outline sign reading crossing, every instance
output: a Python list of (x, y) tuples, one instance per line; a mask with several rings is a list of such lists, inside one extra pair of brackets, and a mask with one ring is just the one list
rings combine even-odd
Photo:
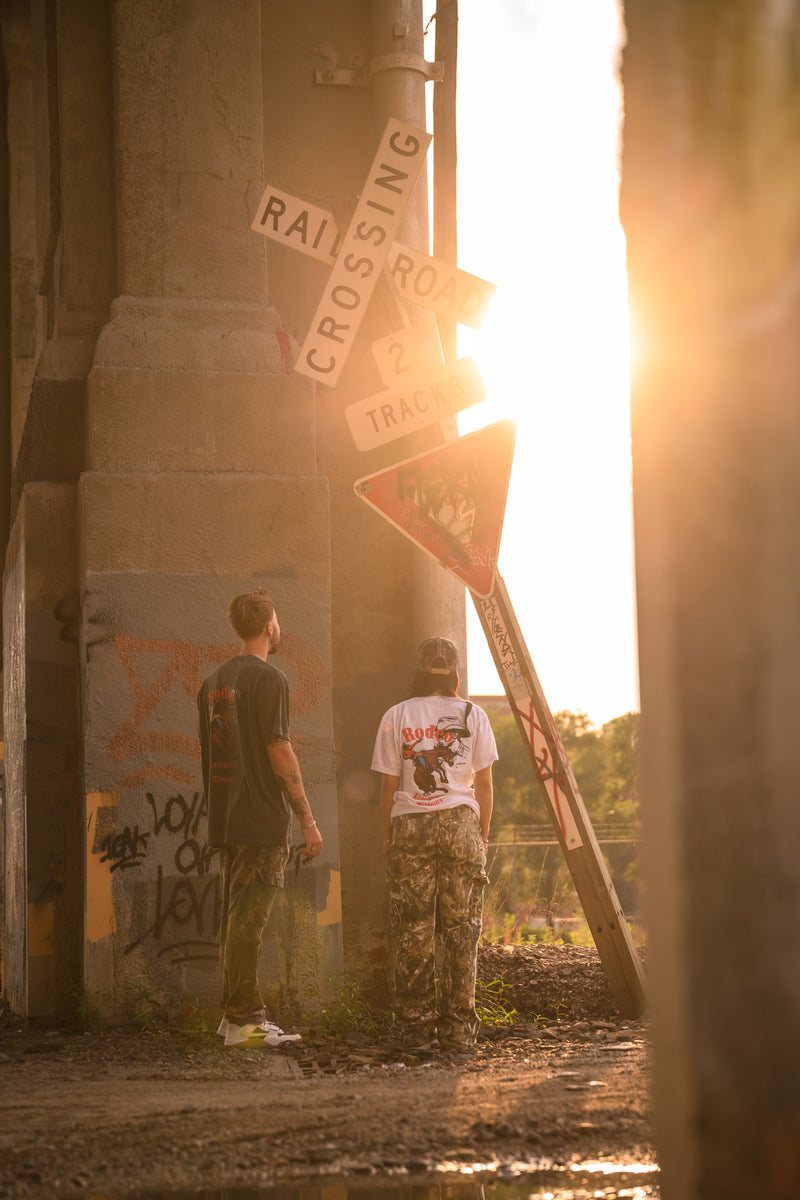
[[(488, 306), (496, 291), (495, 285), (395, 240), (387, 256), (385, 266), (399, 295), (404, 299), (447, 318), (476, 329), (480, 327)], [(342, 244), (333, 214), (269, 185), (262, 195), (251, 229), (274, 241), (331, 264), (335, 261)]]
[(516, 432), (516, 422), (507, 419), (355, 482), (355, 493), (378, 511), (402, 533), (436, 559), (479, 597), (490, 596), (494, 582)]
[(295, 371), (330, 386), (336, 386), (378, 280), (425, 157), (432, 135), (393, 119), (388, 123), (322, 297), (295, 365)]

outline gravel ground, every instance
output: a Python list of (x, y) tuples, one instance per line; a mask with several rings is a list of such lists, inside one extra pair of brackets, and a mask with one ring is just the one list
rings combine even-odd
[[(1, 1200), (43, 1200), (55, 1196), (132, 1197), (147, 1190), (246, 1188), (339, 1178), (379, 1182), (389, 1177), (422, 1181), (444, 1172), (488, 1180), (534, 1171), (536, 1180), (593, 1162), (618, 1172), (569, 1195), (626, 1195), (623, 1182), (635, 1165), (651, 1172), (637, 1175), (637, 1196), (658, 1195), (650, 1127), (647, 1021), (620, 1021), (595, 950), (565, 945), (482, 946), (479, 961), (479, 997), (499, 1020), (484, 1027), (474, 1054), (409, 1053), (379, 1030), (307, 1031), (304, 1042), (273, 1051), (225, 1049), (214, 1035), (171, 1031), (156, 1035), (121, 1028), (90, 1034), (67, 1030), (27, 1030), (7, 1010), (0, 1019), (0, 1177)], [(506, 1024), (497, 1002), (514, 1015)]]

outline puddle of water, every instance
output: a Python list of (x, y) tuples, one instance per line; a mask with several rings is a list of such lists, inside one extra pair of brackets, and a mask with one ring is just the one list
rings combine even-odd
[[(586, 1163), (569, 1171), (551, 1167), (535, 1171), (516, 1171), (508, 1166), (498, 1173), (496, 1164), (443, 1163), (433, 1174), (412, 1182), (396, 1175), (376, 1175), (363, 1182), (344, 1177), (304, 1184), (295, 1183), (249, 1188), (234, 1187), (196, 1191), (181, 1190), (138, 1193), (127, 1200), (659, 1200), (658, 1170), (647, 1164), (615, 1165), (604, 1163)], [(92, 1200), (114, 1200), (113, 1194), (93, 1195)]]

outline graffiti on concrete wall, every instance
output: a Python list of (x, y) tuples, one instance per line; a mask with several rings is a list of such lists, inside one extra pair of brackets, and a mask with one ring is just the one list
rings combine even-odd
[[(127, 954), (148, 943), (159, 958), (174, 963), (216, 959), (220, 901), (218, 850), (206, 842), (206, 804), (200, 780), (200, 749), (196, 731), (196, 698), (203, 676), (238, 650), (235, 645), (197, 645), (187, 641), (136, 638), (120, 635), (113, 642), (127, 685), (130, 706), (123, 720), (106, 745), (106, 755), (118, 771), (112, 787), (117, 800), (113, 820), (98, 821), (92, 849), (107, 870), (124, 881), (130, 895), (135, 898), (122, 946)], [(319, 703), (328, 684), (323, 658), (303, 639), (284, 634), (280, 656), (289, 664), (293, 722)], [(293, 738), (302, 760), (304, 738)]]

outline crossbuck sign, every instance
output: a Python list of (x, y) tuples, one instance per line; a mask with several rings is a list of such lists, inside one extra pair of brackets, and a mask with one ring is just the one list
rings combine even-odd
[(295, 371), (332, 386), (337, 383), (390, 249), (426, 154), (432, 136), (393, 119), (388, 124), (317, 310), (295, 366)]
[(338, 381), (383, 268), (388, 267), (393, 285), (402, 298), (477, 328), (496, 289), (489, 283), (393, 240), (430, 145), (431, 134), (393, 119), (388, 123), (347, 231), (340, 237), (332, 214), (275, 188), (266, 188), (251, 228), (269, 238), (297, 248), (322, 261), (333, 262), (333, 268), (295, 365), (295, 371), (333, 388)]

